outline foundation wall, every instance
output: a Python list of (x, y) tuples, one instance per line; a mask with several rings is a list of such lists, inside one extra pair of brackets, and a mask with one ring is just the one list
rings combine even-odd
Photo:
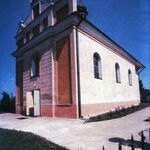
[(133, 105), (138, 105), (139, 103), (139, 101), (135, 100), (134, 101), (120, 102), (112, 103), (108, 103), (92, 104), (83, 104), (81, 108), (82, 108), (82, 115), (85, 116), (92, 116), (97, 115), (102, 113), (106, 113), (107, 112), (112, 111), (119, 107), (120, 108), (125, 107), (129, 107)]

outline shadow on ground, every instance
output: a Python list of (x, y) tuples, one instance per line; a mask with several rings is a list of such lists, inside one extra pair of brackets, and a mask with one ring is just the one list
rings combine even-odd
[(68, 149), (58, 145), (52, 142), (47, 140), (44, 138), (29, 132), (27, 132), (12, 130), (4, 129), (0, 128), (0, 150), (68, 150)]
[[(119, 144), (126, 146), (131, 147), (132, 144), (131, 139), (128, 139), (126, 140), (122, 138), (118, 137), (112, 137), (114, 138), (110, 138), (109, 141), (115, 143), (119, 143), (117, 144), (121, 143)], [(134, 140), (134, 147), (137, 148), (142, 148), (142, 146), (141, 141), (138, 141)], [(150, 143), (144, 143), (145, 150), (150, 150)]]

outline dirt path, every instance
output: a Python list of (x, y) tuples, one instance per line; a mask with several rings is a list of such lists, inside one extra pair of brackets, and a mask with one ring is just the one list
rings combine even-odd
[[(19, 130), (32, 132), (38, 135), (42, 136), (55, 143), (66, 147), (73, 150), (101, 150), (103, 145), (105, 145), (105, 149), (108, 150), (117, 150), (118, 145), (118, 141), (122, 141), (122, 143), (127, 144), (127, 140), (130, 139), (132, 133), (134, 136), (134, 140), (139, 141), (140, 141), (140, 137), (138, 133), (142, 130), (147, 129), (145, 128), (150, 128), (150, 123), (143, 121), (146, 119), (150, 116), (150, 107), (149, 107), (142, 110), (119, 119), (110, 120), (106, 121), (91, 123), (84, 124), (83, 121), (79, 120), (71, 119), (64, 119), (41, 117), (35, 118), (29, 117), (25, 117), (28, 119), (23, 119), (24, 116), (19, 115), (15, 114), (0, 114), (0, 128), (3, 128)], [(130, 150), (132, 149), (127, 146), (123, 146), (123, 150)], [(17, 118), (21, 118), (22, 119), (17, 119)], [(147, 137), (146, 140), (148, 140)]]

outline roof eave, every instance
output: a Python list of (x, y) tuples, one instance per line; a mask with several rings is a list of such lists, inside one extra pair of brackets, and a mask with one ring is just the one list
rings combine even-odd
[(79, 17), (83, 19), (83, 21), (84, 21), (90, 26), (97, 31), (102, 35), (110, 42), (112, 43), (122, 51), (119, 52), (121, 52), (128, 56), (128, 60), (131, 61), (132, 61), (133, 64), (139, 69), (145, 68), (145, 66), (134, 57), (128, 52), (117, 43), (114, 41), (107, 35), (93, 24), (89, 21), (81, 16), (76, 12)]

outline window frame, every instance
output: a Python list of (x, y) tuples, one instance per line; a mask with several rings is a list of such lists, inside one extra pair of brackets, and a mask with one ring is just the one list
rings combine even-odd
[[(39, 2), (35, 4), (32, 9), (32, 19), (35, 20), (38, 18), (41, 12), (40, 11), (40, 2)], [(38, 14), (35, 14), (35, 10), (38, 5)]]
[(118, 63), (115, 63), (115, 71), (116, 83), (121, 83), (121, 78), (120, 67)]
[[(31, 78), (35, 78), (40, 76), (40, 58), (39, 54), (36, 54), (32, 55), (32, 56), (30, 60), (30, 76)], [(34, 64), (33, 63), (34, 67), (36, 68), (32, 68), (33, 66), (32, 65), (32, 61)], [(34, 70), (34, 71), (31, 70), (35, 69)]]
[(133, 85), (132, 80), (132, 73), (130, 69), (128, 71), (128, 82), (131, 87)]
[[(94, 78), (97, 79), (102, 79), (102, 67), (101, 58), (99, 54), (95, 52), (93, 55), (93, 64), (94, 74)], [(96, 59), (96, 57), (97, 57), (97, 58)]]

